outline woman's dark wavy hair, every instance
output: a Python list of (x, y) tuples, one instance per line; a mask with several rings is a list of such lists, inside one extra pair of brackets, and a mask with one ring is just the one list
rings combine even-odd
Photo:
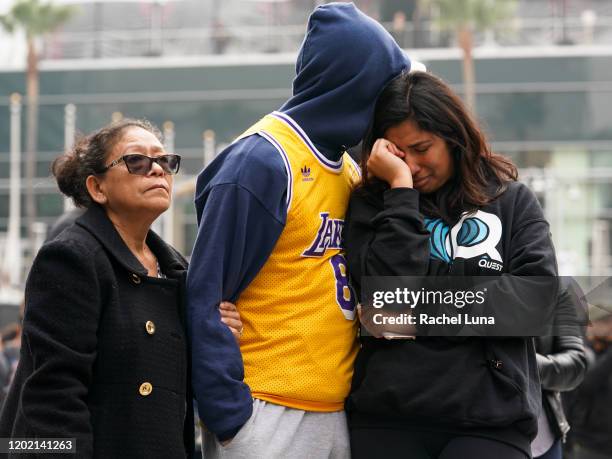
[(86, 136), (79, 137), (73, 148), (55, 159), (51, 166), (52, 173), (56, 179), (59, 188), (62, 193), (71, 198), (76, 207), (88, 208), (94, 203), (86, 187), (86, 180), (89, 175), (97, 175), (103, 170), (106, 161), (113, 148), (121, 139), (127, 128), (138, 127), (150, 132), (161, 141), (162, 136), (158, 128), (146, 120), (125, 118), (117, 122), (112, 123)]
[(454, 175), (440, 190), (428, 195), (421, 195), (420, 204), (422, 212), (428, 215), (440, 217), (450, 223), (456, 221), (463, 212), (474, 210), (490, 202), (503, 192), (508, 182), (517, 180), (519, 174), (514, 164), (506, 157), (493, 153), (490, 149), (483, 134), (461, 100), (446, 83), (439, 78), (424, 72), (408, 73), (404, 72), (389, 83), (382, 92), (376, 104), (373, 118), (364, 139), (361, 164), (363, 180), (362, 187), (375, 192), (384, 189), (385, 185), (379, 179), (368, 177), (367, 161), (373, 145), (378, 138), (382, 138), (388, 129), (408, 120), (415, 122), (421, 130), (432, 133), (445, 141), (454, 163)]

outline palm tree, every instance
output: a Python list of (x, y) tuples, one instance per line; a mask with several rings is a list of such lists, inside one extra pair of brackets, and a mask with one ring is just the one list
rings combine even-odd
[(475, 70), (473, 58), (473, 41), (474, 32), (484, 32), (505, 21), (512, 17), (516, 9), (517, 0), (420, 0), (437, 8), (439, 15), (437, 19), (438, 26), (443, 30), (453, 31), (456, 35), (458, 44), (463, 53), (463, 77), (465, 101), (474, 114), (476, 110), (475, 99)]
[(38, 127), (39, 72), (38, 68), (39, 56), (37, 48), (37, 42), (39, 38), (55, 30), (69, 19), (75, 11), (73, 7), (65, 6), (57, 6), (50, 3), (43, 3), (39, 0), (18, 0), (6, 15), (0, 15), (0, 23), (9, 33), (21, 28), (25, 32), (27, 43), (27, 59), (26, 82), (27, 108), (26, 143), (26, 210), (29, 234), (30, 248), (34, 247), (33, 225), (36, 219), (36, 205), (34, 191), (34, 181), (36, 174), (36, 162)]

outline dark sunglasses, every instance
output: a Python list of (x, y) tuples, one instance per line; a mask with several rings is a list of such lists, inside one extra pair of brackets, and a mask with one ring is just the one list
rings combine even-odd
[(121, 162), (125, 163), (127, 169), (130, 174), (143, 175), (147, 175), (151, 170), (155, 161), (168, 175), (173, 175), (179, 172), (181, 157), (176, 154), (166, 154), (155, 157), (152, 157), (141, 154), (126, 154), (115, 160), (108, 165), (101, 169), (100, 173), (104, 173), (109, 169), (121, 163)]

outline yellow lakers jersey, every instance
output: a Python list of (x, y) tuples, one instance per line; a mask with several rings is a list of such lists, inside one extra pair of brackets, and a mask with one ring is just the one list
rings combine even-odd
[(359, 179), (359, 168), (346, 152), (339, 162), (333, 162), (322, 155), (295, 121), (285, 114), (273, 111), (239, 137), (257, 134), (268, 140), (283, 158), (288, 176), (286, 224), (271, 255), (253, 281), (240, 296), (236, 304), (245, 327), (240, 342), (245, 372), (245, 381), (251, 389), (253, 397), (293, 408), (311, 411), (340, 411), (349, 391), (356, 351), (355, 295), (348, 283), (347, 265), (341, 245), (345, 214), (351, 190)]

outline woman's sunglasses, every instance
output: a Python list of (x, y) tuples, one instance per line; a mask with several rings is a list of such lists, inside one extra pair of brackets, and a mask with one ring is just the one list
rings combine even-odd
[(168, 175), (173, 175), (179, 172), (181, 157), (176, 154), (166, 154), (155, 157), (152, 157), (141, 154), (126, 154), (115, 160), (101, 170), (100, 173), (106, 172), (109, 169), (121, 163), (121, 162), (125, 163), (127, 169), (130, 174), (143, 175), (147, 175), (151, 170), (155, 161)]

